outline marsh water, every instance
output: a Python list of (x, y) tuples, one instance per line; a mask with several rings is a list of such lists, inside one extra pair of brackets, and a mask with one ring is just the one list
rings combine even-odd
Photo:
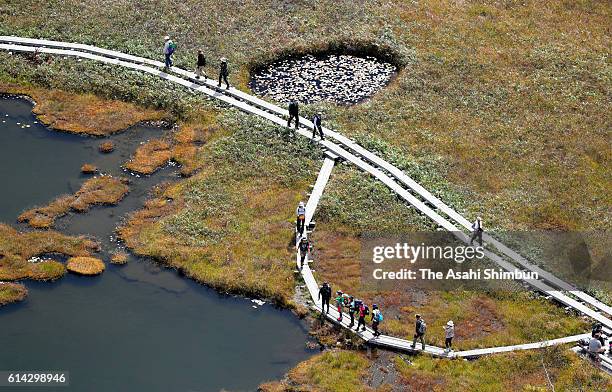
[[(57, 282), (24, 282), (30, 293), (25, 302), (0, 307), (0, 370), (56, 370), (70, 372), (70, 387), (42, 388), (46, 390), (106, 391), (253, 391), (262, 382), (282, 377), (285, 372), (312, 353), (306, 349), (307, 334), (304, 325), (289, 312), (266, 304), (259, 306), (247, 298), (219, 294), (149, 260), (130, 255), (127, 266), (117, 266), (107, 263), (107, 270), (98, 277), (82, 277), (68, 274)], [(62, 194), (75, 192), (87, 177), (79, 173), (83, 163), (92, 163), (105, 173), (128, 176), (120, 168), (140, 142), (161, 134), (163, 130), (157, 127), (137, 126), (110, 138), (118, 148), (109, 155), (98, 153), (97, 146), (102, 140), (52, 131), (35, 121), (29, 101), (3, 97), (0, 101), (0, 183), (3, 189), (0, 195), (0, 221), (25, 231), (27, 227), (16, 223), (16, 217), (25, 209), (45, 204)], [(113, 229), (127, 213), (141, 207), (151, 188), (160, 182), (177, 180), (177, 170), (169, 166), (148, 177), (131, 176), (130, 193), (117, 206), (92, 208), (87, 214), (71, 214), (58, 220), (55, 228), (65, 233), (94, 235), (103, 248), (99, 256), (107, 261), (109, 253), (121, 246), (114, 238)], [(17, 391), (28, 390), (21, 386)]]

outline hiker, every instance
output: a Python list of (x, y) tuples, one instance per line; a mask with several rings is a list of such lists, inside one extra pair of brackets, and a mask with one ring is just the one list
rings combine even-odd
[(298, 129), (299, 125), (299, 107), (298, 102), (294, 99), (292, 99), (289, 104), (288, 108), (289, 116), (287, 127), (291, 128), (291, 122), (295, 117), (295, 129)]
[(318, 295), (318, 299), (323, 301), (322, 302), (322, 306), (321, 308), (323, 313), (323, 311), (325, 307), (325, 305), (327, 305), (327, 309), (326, 314), (329, 313), (329, 307), (332, 291), (330, 286), (328, 282), (324, 282), (319, 291)]
[(343, 318), (343, 314), (342, 310), (344, 303), (344, 299), (342, 291), (338, 290), (336, 293), (337, 297), (336, 298), (336, 305), (339, 315), (337, 319), (338, 322), (341, 322)]
[(374, 331), (374, 336), (376, 337), (380, 336), (380, 332), (378, 330), (379, 323), (383, 320), (383, 318), (382, 314), (377, 305), (378, 304), (373, 304), (372, 309), (373, 307), (371, 319), (372, 321), (372, 327)]
[(218, 83), (218, 87), (221, 87), (222, 81), (223, 80), (224, 81), (226, 85), (226, 89), (229, 89), (230, 87), (228, 80), (229, 71), (228, 68), (227, 59), (223, 56), (220, 60), (219, 78)]
[(298, 206), (296, 210), (296, 227), (297, 233), (301, 236), (303, 235), (305, 223), (305, 215), (306, 211), (304, 202), (300, 201)]
[(369, 314), (369, 310), (367, 306), (361, 301), (360, 300), (356, 300), (356, 307), (359, 315), (357, 324), (356, 331), (359, 331), (360, 326), (362, 326), (362, 331), (366, 331), (366, 326), (365, 317)]
[(452, 320), (449, 320), (446, 325), (442, 328), (445, 330), (445, 352), (448, 353), (452, 351), (452, 342), (454, 335), (454, 324)]
[(324, 140), (324, 137), (321, 123), (322, 119), (322, 112), (318, 112), (318, 113), (314, 115), (312, 122), (313, 123), (313, 127), (312, 140), (314, 140), (317, 130), (319, 133), (321, 141), (322, 140)]
[(603, 326), (601, 323), (597, 322), (592, 327), (592, 337), (597, 337), (603, 347), (605, 344), (605, 339), (603, 336)]
[(165, 43), (164, 44), (163, 52), (165, 57), (165, 70), (168, 70), (173, 64), (172, 60), (172, 56), (176, 49), (176, 44), (171, 40), (169, 36), (165, 36), (164, 39)]
[(417, 338), (418, 339), (420, 339), (422, 346), (423, 351), (425, 348), (424, 335), (426, 331), (426, 324), (424, 320), (422, 318), (420, 314), (416, 314), (415, 332), (413, 342), (411, 348), (415, 350)]
[(299, 267), (301, 271), (304, 265), (305, 259), (308, 254), (310, 250), (310, 244), (306, 236), (302, 236), (301, 240), (298, 246), (300, 257), (300, 265)]
[(478, 240), (481, 247), (483, 244), (482, 236), (483, 230), (481, 217), (479, 216), (478, 216), (472, 225), (473, 232), (470, 241), (470, 245), (472, 245), (474, 240), (478, 238)]
[(206, 75), (204, 73), (204, 68), (206, 65), (206, 59), (204, 55), (202, 50), (198, 50), (196, 68), (196, 79), (200, 79), (201, 76), (204, 76), (206, 79)]
[(596, 362), (600, 362), (599, 354), (603, 354), (605, 352), (605, 348), (603, 348), (601, 342), (599, 338), (600, 333), (597, 333), (596, 336), (592, 337), (590, 341), (589, 340), (588, 353), (590, 357), (590, 358)]
[(353, 296), (349, 296), (348, 313), (350, 317), (350, 323), (348, 327), (349, 329), (353, 327), (354, 323), (354, 319), (355, 313), (357, 309), (355, 307), (355, 301)]

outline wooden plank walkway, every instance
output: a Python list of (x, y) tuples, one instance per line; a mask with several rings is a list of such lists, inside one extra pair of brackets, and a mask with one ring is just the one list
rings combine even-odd
[[(68, 56), (74, 56), (121, 66), (156, 75), (161, 78), (208, 95), (244, 111), (267, 119), (283, 127), (287, 121), (275, 114), (286, 115), (286, 110), (249, 95), (233, 88), (220, 91), (209, 78), (202, 84), (180, 78), (143, 64), (159, 67), (164, 66), (161, 62), (86, 45), (44, 40), (24, 39), (17, 37), (0, 37), (0, 42), (18, 42), (17, 38), (27, 45), (0, 44), (0, 49), (12, 51), (38, 52)], [(470, 222), (436, 198), (398, 169), (347, 138), (326, 128), (325, 133), (338, 141), (361, 157), (355, 155), (328, 140), (318, 142), (332, 153), (349, 161), (383, 182), (400, 196), (442, 227), (451, 232), (462, 241), (467, 242), (469, 238), (455, 226), (396, 182), (397, 179), (429, 203), (471, 231)], [(527, 282), (537, 289), (549, 294), (559, 301), (601, 322), (608, 328), (612, 328), (612, 322), (604, 316), (594, 311), (543, 282), (531, 280)], [(555, 283), (556, 278), (551, 274), (544, 278), (557, 285), (565, 284), (564, 289), (599, 309), (610, 313), (611, 308), (578, 290), (559, 280)], [(528, 268), (535, 268), (517, 254), (500, 244), (489, 236), (489, 242), (513, 259), (523, 260), (520, 264)], [(371, 343), (402, 348), (406, 341), (388, 336), (381, 336)], [(513, 265), (488, 250), (487, 256), (508, 271), (514, 270)], [(195, 74), (173, 67), (171, 71), (191, 78)], [(318, 295), (318, 288), (313, 277), (310, 281), (309, 291), (316, 289)], [(310, 138), (310, 132), (300, 128), (296, 133)], [(52, 46), (70, 49), (55, 49), (51, 47), (38, 47), (39, 45)], [(312, 128), (311, 122), (303, 118), (303, 123)], [(255, 107), (243, 101), (250, 102), (265, 109)], [(373, 163), (388, 173), (384, 172), (366, 161)], [(367, 330), (363, 337), (368, 337)], [(431, 354), (436, 355), (436, 349)]]
[[(442, 212), (461, 226), (471, 232), (471, 222), (440, 200), (403, 172), (393, 165), (389, 163), (342, 135), (324, 127), (325, 134), (338, 141), (361, 157), (388, 172), (391, 176), (410, 188), (429, 203)], [(482, 238), (515, 262), (531, 271), (537, 272), (541, 278), (576, 297), (599, 310), (612, 316), (612, 307), (579, 290), (572, 285), (558, 278), (552, 274), (529, 262), (517, 253), (513, 251), (491, 236), (485, 233)], [(28, 45), (41, 45), (58, 48), (75, 49), (136, 63), (152, 65), (158, 67), (165, 67), (163, 62), (83, 44), (9, 36), (0, 36), (0, 42), (10, 42)], [(254, 96), (243, 92), (232, 87), (224, 92), (244, 101), (260, 106), (270, 113), (284, 116), (288, 116), (288, 111), (285, 109)], [(196, 75), (192, 72), (172, 66), (171, 71), (194, 80)], [(216, 81), (211, 79), (203, 78), (201, 82), (212, 89), (218, 90)], [(301, 123), (312, 129), (314, 124), (309, 120), (301, 117)]]

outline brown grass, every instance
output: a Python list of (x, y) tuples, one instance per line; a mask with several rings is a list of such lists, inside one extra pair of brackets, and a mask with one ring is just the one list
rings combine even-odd
[(98, 148), (101, 153), (111, 153), (113, 150), (114, 152), (114, 143), (111, 141), (107, 141), (102, 143), (101, 143)]
[(170, 160), (172, 153), (170, 149), (170, 145), (167, 141), (160, 139), (152, 139), (138, 147), (134, 155), (124, 166), (127, 169), (133, 172), (144, 174), (151, 174), (166, 164)]
[(0, 284), (0, 306), (2, 306), (11, 303), (22, 301), (26, 298), (28, 294), (28, 290), (24, 285), (15, 283), (10, 283), (4, 282)]
[(127, 253), (123, 252), (116, 252), (112, 254), (111, 259), (111, 263), (117, 265), (122, 265), (126, 264), (128, 260), (128, 256)]
[(99, 136), (103, 136), (118, 132), (140, 122), (149, 120), (154, 121), (167, 117), (164, 111), (148, 109), (133, 104), (115, 100), (105, 100), (91, 94), (74, 94), (59, 90), (51, 90), (6, 83), (0, 83), (0, 91), (9, 93), (26, 95), (32, 98), (36, 103), (33, 111), (42, 123), (52, 128), (66, 132)]
[(64, 235), (54, 231), (35, 231), (21, 233), (7, 225), (0, 224), (0, 280), (8, 280), (31, 279), (44, 280), (57, 279), (65, 273), (64, 265), (53, 260), (36, 263), (28, 262), (31, 257), (54, 253), (69, 256), (89, 256), (91, 252), (98, 249), (98, 244), (84, 237), (73, 237)]
[(27, 222), (31, 227), (38, 228), (47, 228), (52, 227), (56, 219), (66, 214), (71, 210), (82, 212), (87, 211), (92, 205), (110, 205), (117, 204), (127, 193), (129, 189), (124, 180), (115, 178), (110, 176), (98, 176), (87, 180), (77, 192), (73, 195), (65, 195), (58, 198), (46, 206), (34, 208), (24, 212), (18, 218), (18, 222)]
[(81, 256), (76, 257), (71, 257), (68, 261), (66, 267), (68, 271), (82, 275), (97, 275), (103, 272), (105, 268), (105, 265), (103, 261), (97, 258), (91, 257)]
[(81, 171), (84, 174), (95, 174), (97, 171), (97, 167), (91, 164), (87, 164), (87, 163), (83, 165), (82, 164)]

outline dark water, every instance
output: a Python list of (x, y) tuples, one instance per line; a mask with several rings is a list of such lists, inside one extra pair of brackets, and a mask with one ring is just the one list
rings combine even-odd
[[(107, 270), (100, 276), (91, 278), (68, 275), (54, 283), (25, 282), (30, 295), (25, 302), (0, 308), (0, 370), (62, 370), (70, 372), (71, 387), (56, 388), (61, 391), (212, 391), (251, 391), (264, 381), (282, 377), (285, 372), (310, 354), (305, 348), (306, 332), (303, 325), (289, 312), (276, 309), (268, 304), (255, 308), (249, 299), (221, 295), (150, 261), (131, 256), (126, 266), (107, 265)], [(0, 197), (0, 221), (16, 225), (15, 220), (20, 212), (37, 204), (45, 204), (62, 193), (77, 191), (85, 178), (78, 170), (83, 163), (93, 163), (104, 172), (116, 175), (121, 174), (120, 166), (140, 142), (160, 134), (160, 128), (139, 126), (111, 138), (118, 148), (110, 155), (98, 154), (97, 147), (101, 140), (54, 132), (35, 122), (29, 102), (13, 99), (0, 99), (0, 183), (4, 188)], [(139, 178), (131, 175), (130, 193), (118, 206), (94, 208), (86, 214), (75, 214), (59, 219), (55, 225), (63, 232), (95, 235), (102, 245), (101, 257), (108, 260), (108, 253), (121, 246), (113, 239), (113, 229), (127, 212), (141, 207), (151, 187), (160, 182), (177, 179), (174, 167), (167, 167), (152, 176)], [(30, 388), (20, 387), (15, 391), (24, 391)]]

